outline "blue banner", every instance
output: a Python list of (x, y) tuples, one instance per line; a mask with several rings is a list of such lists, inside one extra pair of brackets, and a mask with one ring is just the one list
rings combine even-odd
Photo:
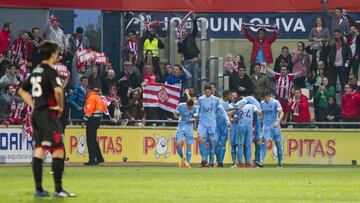
[[(307, 39), (309, 35), (311, 28), (314, 27), (316, 17), (321, 16), (329, 26), (333, 13), (316, 13), (312, 12), (304, 13), (306, 12), (296, 13), (278, 13), (197, 13), (198, 20), (203, 20), (206, 22), (207, 32), (207, 38), (222, 38), (226, 39), (237, 38), (243, 38), (240, 33), (242, 23), (268, 24), (277, 26), (280, 30), (282, 39)], [(150, 21), (159, 20), (162, 22), (158, 28), (157, 26), (157, 33), (161, 36), (166, 36), (169, 29), (169, 24), (165, 22), (174, 21), (178, 25), (186, 14), (187, 13), (174, 13), (152, 12), (134, 12), (136, 13), (129, 12), (126, 17), (126, 25), (127, 30), (132, 29), (139, 31), (139, 21)], [(351, 13), (350, 16), (356, 21), (360, 21), (360, 13)], [(188, 28), (192, 27), (190, 21), (187, 25)], [(252, 31), (257, 32), (253, 28)], [(201, 29), (199, 23), (199, 30)]]

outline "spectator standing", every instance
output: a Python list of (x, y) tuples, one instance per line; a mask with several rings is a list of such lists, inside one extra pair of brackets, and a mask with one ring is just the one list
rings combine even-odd
[(74, 89), (74, 90), (69, 98), (69, 105), (71, 110), (71, 114), (70, 115), (71, 119), (82, 119), (84, 116), (84, 107), (87, 94), (88, 82), (88, 78), (84, 76), (80, 79), (80, 84), (76, 85)]
[(276, 58), (274, 66), (274, 71), (278, 73), (280, 73), (281, 67), (283, 65), (287, 67), (289, 72), (291, 73), (293, 69), (292, 56), (290, 55), (289, 48), (287, 46), (283, 46), (281, 50), (281, 54)]
[(32, 30), (32, 37), (31, 41), (32, 45), (32, 58), (31, 62), (32, 68), (33, 70), (41, 61), (40, 56), (38, 48), (40, 44), (42, 41), (41, 35), (40, 33), (40, 29), (38, 27), (34, 27)]
[(89, 77), (89, 89), (98, 88), (100, 90), (102, 90), (102, 82), (100, 76), (98, 72), (99, 71), (97, 66), (95, 63), (92, 67), (92, 72)]
[[(341, 109), (339, 105), (337, 105), (336, 100), (334, 96), (330, 96), (328, 100), (328, 103), (326, 111), (325, 120), (327, 122), (339, 122), (341, 117)], [(339, 127), (336, 125), (331, 125), (327, 127), (333, 128), (334, 127)]]
[(15, 97), (16, 91), (16, 90), (13, 85), (6, 85), (4, 89), (4, 93), (0, 98), (0, 120), (5, 120), (9, 118), (11, 111), (11, 106), (15, 101), (16, 95)]
[(110, 90), (110, 88), (114, 86), (116, 86), (115, 71), (112, 69), (110, 69), (106, 72), (104, 73), (106, 74), (105, 76), (101, 78), (102, 84), (102, 93), (103, 95), (107, 95), (108, 97)]
[(4, 51), (10, 48), (10, 42), (11, 38), (10, 34), (12, 29), (12, 24), (9, 22), (8, 22), (3, 25), (3, 29), (0, 30), (0, 54), (4, 53)]
[(347, 74), (348, 76), (350, 72), (352, 69), (352, 73), (356, 76), (358, 77), (359, 64), (360, 60), (360, 42), (359, 31), (355, 24), (350, 27), (350, 33), (347, 38), (351, 51), (351, 61), (349, 66), (347, 69)]
[(285, 102), (286, 102), (290, 94), (290, 90), (292, 86), (292, 81), (296, 78), (301, 76), (302, 74), (302, 70), (293, 74), (289, 74), (285, 65), (282, 65), (280, 72), (281, 73), (277, 73), (272, 70), (268, 68), (266, 68), (267, 72), (270, 76), (271, 78), (275, 79), (276, 83), (276, 87), (275, 92), (279, 99), (284, 101)]
[(330, 83), (334, 86), (336, 85), (337, 77), (339, 75), (342, 91), (344, 88), (345, 84), (347, 80), (347, 74), (346, 76), (347, 71), (346, 69), (348, 68), (351, 57), (351, 52), (349, 44), (345, 42), (346, 38), (343, 37), (340, 29), (336, 29), (334, 32), (334, 39), (331, 40), (328, 48), (329, 54), (329, 63), (330, 69), (329, 73), (331, 77)]
[(122, 100), (122, 105), (126, 105), (128, 100), (128, 95), (131, 95), (128, 93), (130, 93), (141, 85), (141, 80), (136, 74), (133, 70), (133, 66), (131, 62), (127, 61), (124, 61), (123, 64), (123, 71), (119, 74), (119, 78), (120, 78), (117, 83), (117, 88), (118, 94), (120, 97), (121, 102)]
[[(294, 99), (291, 97), (289, 97), (289, 102), (288, 100), (289, 105), (289, 109), (291, 109), (292, 113), (292, 121), (298, 123), (310, 122), (311, 117), (310, 116), (308, 100), (308, 98), (301, 93), (301, 89), (299, 88), (295, 88), (295, 92)], [(295, 126), (301, 128), (305, 128), (309, 126), (307, 125), (295, 125)]]
[(311, 65), (310, 64), (311, 70), (316, 69), (316, 65), (318, 60), (324, 60), (323, 52), (324, 48), (329, 41), (331, 37), (331, 35), (329, 29), (325, 27), (325, 23), (323, 19), (321, 17), (317, 17), (315, 20), (315, 25), (311, 30), (309, 36), (310, 47), (309, 52), (311, 54), (312, 58)]
[(108, 106), (109, 117), (111, 122), (110, 121), (109, 125), (120, 125), (121, 123), (121, 118), (122, 114), (120, 108), (121, 107), (121, 103), (119, 98), (116, 98), (112, 100), (111, 105)]
[(306, 84), (305, 83), (306, 77), (310, 76), (309, 75), (310, 59), (309, 55), (305, 52), (305, 44), (302, 42), (298, 42), (297, 49), (291, 52), (293, 67), (292, 72), (293, 74), (297, 72), (302, 72), (293, 82), (295, 86), (302, 88), (305, 88)]
[[(341, 115), (343, 122), (359, 122), (360, 114), (360, 94), (356, 91), (354, 91), (351, 85), (347, 84), (345, 86), (345, 91), (343, 95), (342, 96), (342, 100), (341, 105), (342, 103), (342, 108)], [(351, 128), (358, 128), (358, 126), (356, 125), (350, 125)], [(349, 125), (347, 125), (343, 127), (349, 127)]]
[(316, 121), (323, 122), (325, 121), (326, 116), (326, 112), (328, 104), (328, 99), (335, 96), (335, 90), (333, 86), (329, 85), (329, 82), (327, 78), (325, 76), (322, 80), (322, 84), (321, 85), (317, 91), (315, 96), (317, 100), (317, 102), (316, 106), (317, 110)]
[(193, 13), (192, 16), (192, 29), (191, 34), (189, 33), (185, 30), (181, 33), (183, 35), (178, 43), (178, 53), (183, 55), (184, 60), (183, 63), (184, 67), (191, 75), (191, 79), (187, 85), (187, 87), (194, 87), (197, 92), (199, 89), (198, 77), (199, 69), (199, 61), (198, 55), (200, 54), (200, 50), (196, 44), (196, 38), (198, 30), (198, 27), (195, 13)]
[[(123, 58), (125, 61), (129, 61), (133, 63), (134, 64), (138, 64), (138, 62), (142, 59), (140, 51), (142, 47), (140, 46), (142, 46), (140, 41), (134, 30), (130, 30), (127, 35), (127, 40), (124, 45), (123, 50)], [(128, 58), (128, 54), (131, 53), (133, 53), (134, 57), (134, 61), (133, 61)]]
[(57, 43), (61, 50), (61, 52), (64, 52), (67, 48), (66, 38), (63, 31), (59, 26), (59, 24), (58, 20), (55, 16), (51, 16), (49, 20), (46, 23), (45, 27), (46, 27), (45, 31), (46, 39), (51, 40), (57, 42)]
[[(165, 45), (164, 44), (157, 34), (155, 32), (155, 28), (150, 28), (148, 36), (144, 38), (143, 49), (143, 51), (144, 57), (148, 57), (147, 52), (149, 50), (150, 50), (152, 54), (151, 58), (152, 62), (148, 61), (150, 59), (144, 59), (145, 63), (152, 63), (155, 69), (154, 69), (160, 77), (161, 75), (160, 66), (159, 49), (164, 49)], [(160, 71), (160, 75), (159, 73)]]
[(265, 64), (265, 63), (268, 65), (273, 63), (273, 59), (271, 47), (271, 44), (278, 38), (279, 34), (277, 28), (271, 36), (266, 36), (266, 30), (262, 28), (258, 29), (257, 34), (257, 36), (252, 35), (249, 31), (247, 27), (246, 29), (243, 25), (242, 28), (241, 33), (251, 42), (252, 42), (253, 46), (252, 50), (250, 63), (252, 64), (256, 63)]
[(171, 64), (165, 64), (164, 68), (165, 72), (165, 81), (167, 77), (173, 74), (174, 68)]
[(237, 72), (238, 67), (239, 66), (235, 64), (233, 56), (231, 53), (228, 53), (225, 58), (224, 68), (226, 76), (227, 75), (231, 75), (234, 71)]
[(237, 91), (242, 95), (249, 95), (254, 93), (255, 88), (253, 83), (251, 79), (246, 73), (246, 71), (245, 66), (239, 66), (238, 71), (239, 72), (233, 72), (229, 79), (229, 87), (230, 91)]
[(261, 73), (261, 65), (257, 63), (256, 62), (253, 66), (254, 73), (251, 77), (253, 83), (255, 87), (255, 92), (254, 90), (255, 96), (255, 98), (259, 101), (261, 101), (262, 98), (261, 98), (263, 94), (266, 89), (270, 89), (271, 83), (270, 85), (270, 81), (266, 75), (267, 74)]
[(336, 30), (340, 30), (340, 32), (341, 34), (346, 36), (349, 32), (349, 23), (348, 19), (344, 17), (343, 8), (339, 7), (335, 9), (335, 11), (331, 21), (331, 28), (333, 32)]
[(351, 85), (353, 89), (353, 90), (358, 91), (356, 92), (360, 93), (360, 88), (358, 82), (358, 77), (355, 75), (351, 73), (350, 73), (348, 78), (350, 86)]
[(154, 71), (153, 65), (150, 63), (146, 63), (144, 66), (144, 70), (142, 83), (143, 85), (148, 84), (160, 83), (161, 81), (160, 77)]
[(19, 35), (19, 39), (15, 40), (12, 46), (12, 59), (13, 63), (17, 64), (23, 59), (27, 61), (27, 62), (31, 62), (32, 56), (32, 44), (30, 41), (29, 34), (25, 31), (21, 31)]

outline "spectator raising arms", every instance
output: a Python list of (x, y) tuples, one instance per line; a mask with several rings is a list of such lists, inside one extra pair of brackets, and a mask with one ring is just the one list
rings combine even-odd
[(273, 58), (272, 54), (271, 45), (278, 37), (279, 35), (278, 30), (275, 30), (273, 34), (270, 37), (266, 36), (266, 30), (262, 28), (258, 29), (257, 34), (257, 36), (252, 35), (249, 31), (247, 27), (246, 29), (245, 26), (242, 26), (241, 32), (247, 39), (253, 43), (253, 47), (252, 50), (250, 64), (258, 63), (262, 64), (266, 63), (268, 65), (273, 63)]
[(59, 23), (57, 18), (56, 17), (52, 15), (46, 24), (46, 29), (45, 31), (46, 39), (51, 40), (57, 42), (57, 43), (61, 50), (61, 52), (64, 52), (67, 48), (66, 37), (64, 34), (63, 30), (59, 27)]
[(200, 52), (200, 51), (196, 44), (196, 38), (198, 30), (198, 27), (196, 19), (196, 15), (194, 12), (192, 15), (192, 29), (191, 33), (189, 33), (185, 30), (183, 30), (181, 39), (178, 43), (178, 53), (183, 55), (184, 59), (183, 63), (184, 67), (191, 75), (191, 82), (190, 80), (187, 86), (190, 87), (190, 86), (194, 87), (197, 92), (198, 90), (198, 79), (199, 67), (198, 56)]

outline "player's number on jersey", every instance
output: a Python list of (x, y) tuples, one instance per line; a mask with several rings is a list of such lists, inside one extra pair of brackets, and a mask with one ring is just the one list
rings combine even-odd
[(33, 97), (39, 97), (43, 94), (41, 86), (42, 77), (38, 76), (36, 76), (31, 78), (32, 89), (32, 93)]

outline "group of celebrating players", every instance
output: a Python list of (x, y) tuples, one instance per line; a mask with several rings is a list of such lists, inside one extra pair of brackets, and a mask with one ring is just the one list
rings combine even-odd
[[(226, 149), (226, 144), (230, 133), (230, 139), (232, 163), (232, 168), (253, 167), (263, 167), (269, 141), (271, 138), (277, 149), (278, 167), (282, 168), (282, 153), (283, 149), (280, 122), (284, 115), (282, 108), (278, 100), (273, 99), (271, 91), (264, 90), (261, 103), (252, 96), (246, 96), (242, 95), (237, 98), (236, 92), (225, 91), (222, 98), (214, 97), (211, 85), (205, 85), (204, 94), (198, 100), (190, 99), (186, 102), (178, 104), (175, 114), (175, 118), (179, 118), (179, 122), (176, 135), (176, 149), (180, 159), (179, 168), (183, 167), (190, 168), (190, 162), (192, 154), (191, 148), (194, 143), (194, 129), (198, 120), (198, 136), (199, 148), (202, 159), (200, 167), (224, 167), (223, 162)], [(251, 166), (251, 147), (254, 139), (255, 147), (254, 163)], [(186, 145), (185, 149), (186, 153), (184, 156), (182, 145), (184, 138)], [(244, 154), (245, 163), (241, 160)]]

